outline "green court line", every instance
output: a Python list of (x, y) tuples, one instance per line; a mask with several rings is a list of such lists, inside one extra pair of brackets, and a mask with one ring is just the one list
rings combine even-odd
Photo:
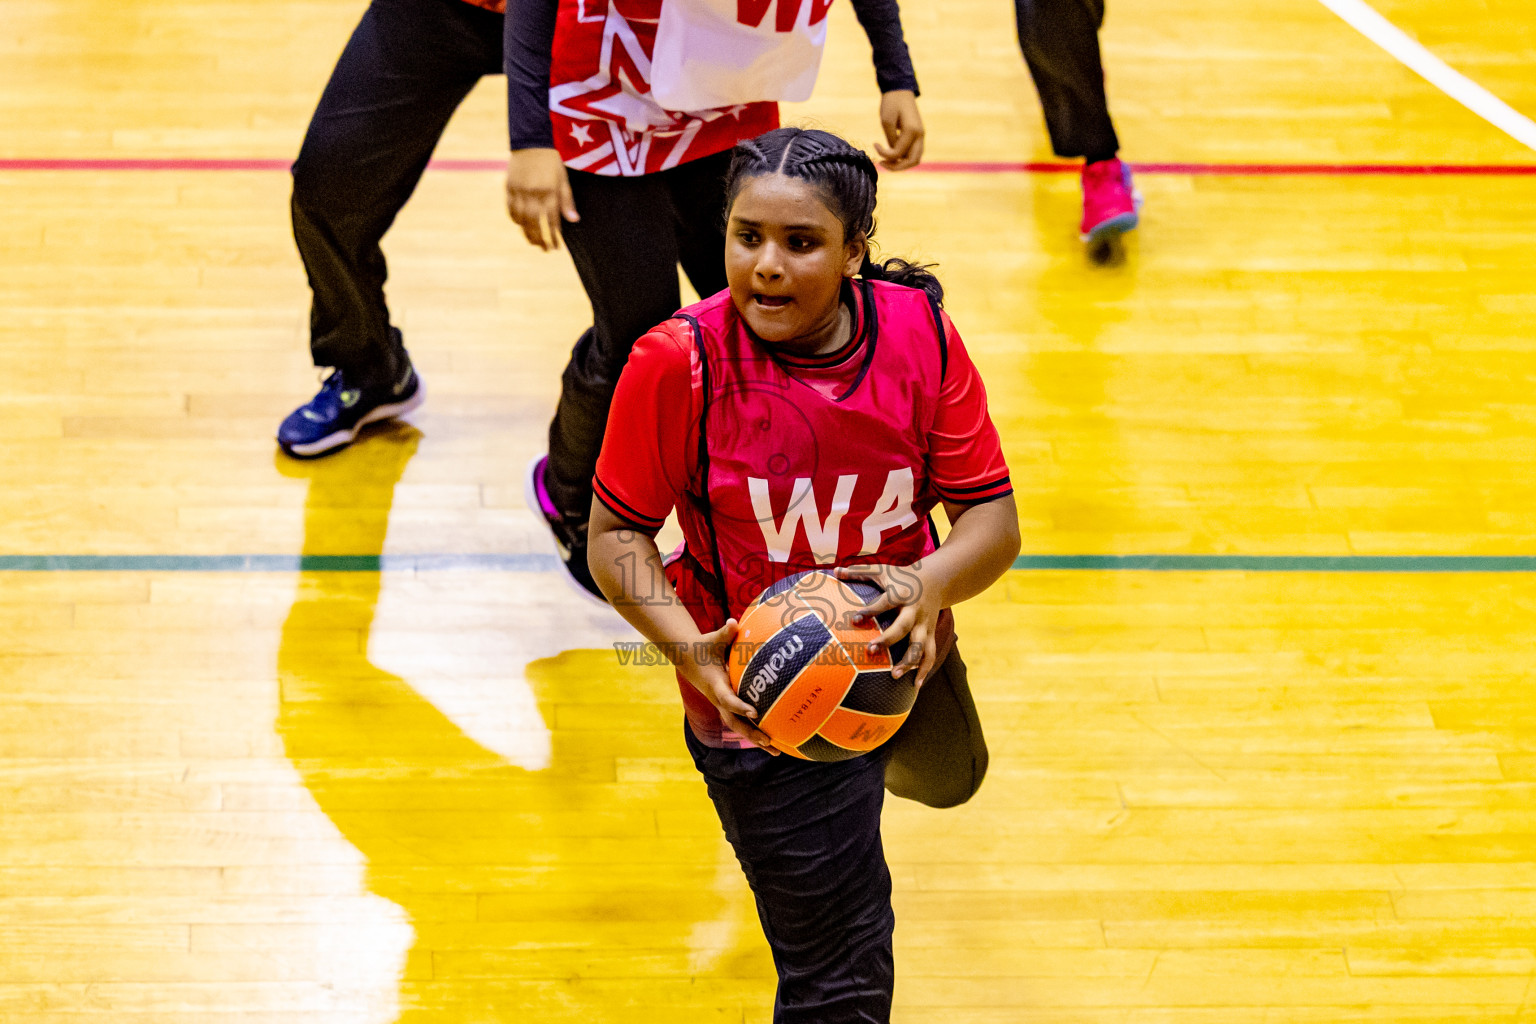
[[(548, 554), (447, 554), (321, 555), (239, 554), (231, 555), (0, 555), (0, 572), (224, 572), (228, 573), (361, 572), (428, 572), (450, 570), (505, 572), (552, 572), (560, 567), (556, 557)], [(1015, 558), (1013, 570), (1212, 572), (1415, 573), (1536, 573), (1536, 556), (1357, 555), (1329, 556), (1198, 554), (1069, 555), (1032, 554)]]
[(319, 571), (335, 572), (436, 571), (455, 569), (509, 572), (537, 572), (557, 570), (559, 563), (553, 555), (533, 554), (315, 555), (240, 554), (234, 555), (0, 555), (0, 571), (41, 572), (176, 572), (285, 573)]
[(1293, 572), (1457, 573), (1484, 572), (1536, 572), (1536, 556), (1357, 555), (1331, 556), (1203, 554), (1144, 554), (1140, 555), (1020, 555), (1013, 563), (1013, 569), (1036, 570)]

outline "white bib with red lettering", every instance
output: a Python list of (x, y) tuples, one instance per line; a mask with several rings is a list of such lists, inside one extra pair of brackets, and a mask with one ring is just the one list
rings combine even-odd
[(763, 101), (802, 101), (810, 97), (817, 77), (826, 36), (827, 12), (833, 0), (662, 0), (651, 69), (651, 95), (662, 108), (675, 111), (698, 111)]

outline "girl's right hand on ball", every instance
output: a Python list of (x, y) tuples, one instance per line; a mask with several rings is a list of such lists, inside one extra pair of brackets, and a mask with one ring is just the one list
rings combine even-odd
[(729, 729), (771, 754), (779, 754), (769, 737), (755, 726), (757, 711), (734, 693), (726, 668), (729, 651), (737, 631), (737, 619), (731, 618), (718, 630), (702, 635), (686, 657), (688, 664), (682, 667), (685, 676), (717, 709), (723, 724)]

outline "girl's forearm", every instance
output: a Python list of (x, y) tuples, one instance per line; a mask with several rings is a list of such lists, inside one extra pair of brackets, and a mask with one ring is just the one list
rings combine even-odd
[(953, 518), (950, 533), (937, 550), (923, 559), (919, 571), (921, 585), (938, 587), (940, 595), (940, 607), (949, 607), (981, 594), (1000, 578), (1011, 566), (1020, 549), (1016, 504), (1009, 495), (983, 504), (968, 507)]
[(652, 538), (630, 528), (595, 500), (589, 527), (588, 565), (596, 582), (618, 612), (659, 649), (676, 667), (679, 674), (719, 709), (722, 725), (776, 755), (771, 739), (755, 727), (756, 711), (737, 696), (729, 681), (726, 658), (735, 632), (730, 620), (708, 634), (702, 633), (666, 578), (659, 552)]
[(646, 638), (670, 653), (677, 645), (695, 642), (701, 634), (688, 611), (678, 598), (665, 574), (659, 550), (650, 536), (628, 528), (604, 508), (600, 517), (596, 503), (589, 526), (588, 564), (594, 580), (617, 612)]

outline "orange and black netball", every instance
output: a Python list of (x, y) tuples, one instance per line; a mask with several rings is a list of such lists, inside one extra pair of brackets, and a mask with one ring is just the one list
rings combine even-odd
[(904, 722), (916, 698), (915, 672), (897, 680), (890, 671), (907, 646), (904, 638), (890, 649), (883, 645), (870, 646), (895, 617), (895, 610), (878, 616), (884, 622), (855, 625), (851, 619), (882, 591), (871, 583), (839, 580), (827, 571), (813, 570), (788, 577), (769, 587), (740, 615), (738, 633), (729, 656), (728, 673), (738, 697), (758, 710), (758, 726), (782, 752), (808, 760), (837, 761), (863, 754), (888, 740)]

